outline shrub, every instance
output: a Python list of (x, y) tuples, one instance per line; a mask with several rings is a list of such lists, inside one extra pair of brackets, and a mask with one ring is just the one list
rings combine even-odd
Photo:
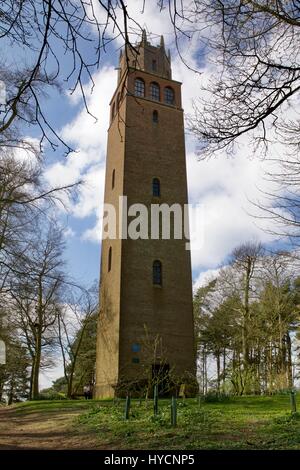
[(205, 395), (201, 397), (201, 401), (208, 403), (221, 402), (223, 402), (230, 401), (231, 397), (229, 394), (223, 393), (219, 393), (214, 391), (210, 391), (212, 392), (209, 392)]
[(60, 392), (50, 391), (46, 391), (48, 392), (41, 392), (39, 396), (39, 400), (66, 400), (67, 398), (65, 394)]

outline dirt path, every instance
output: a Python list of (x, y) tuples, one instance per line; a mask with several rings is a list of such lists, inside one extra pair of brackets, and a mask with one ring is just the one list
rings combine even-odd
[(15, 450), (18, 449), (100, 449), (99, 440), (91, 433), (87, 434), (78, 431), (74, 422), (74, 418), (83, 412), (82, 410), (68, 409), (63, 409), (47, 412), (21, 412), (15, 408), (11, 407), (0, 407), (0, 450), (9, 449)]

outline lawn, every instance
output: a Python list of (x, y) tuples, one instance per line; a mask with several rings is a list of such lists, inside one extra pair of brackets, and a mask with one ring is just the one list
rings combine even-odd
[(131, 400), (130, 420), (124, 420), (124, 400), (114, 401), (51, 401), (29, 402), (18, 404), (15, 408), (15, 416), (27, 416), (31, 414), (48, 417), (53, 413), (78, 411), (72, 419), (72, 425), (68, 432), (79, 433), (92, 438), (94, 448), (111, 449), (294, 449), (300, 449), (300, 413), (291, 414), (289, 394), (269, 397), (235, 397), (222, 402), (200, 403), (195, 399), (177, 400), (177, 427), (172, 427), (170, 421), (170, 400), (164, 399), (159, 400), (159, 414), (154, 417), (152, 400), (146, 401)]

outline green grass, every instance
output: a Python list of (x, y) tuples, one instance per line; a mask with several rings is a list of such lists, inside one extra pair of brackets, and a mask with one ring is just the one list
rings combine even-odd
[(280, 395), (271, 397), (235, 397), (223, 402), (207, 403), (198, 404), (197, 399), (178, 400), (178, 424), (176, 428), (172, 427), (170, 423), (170, 400), (159, 400), (159, 413), (158, 417), (153, 417), (153, 405), (151, 400), (141, 403), (137, 400), (132, 400), (131, 412), (129, 421), (124, 419), (124, 399), (114, 403), (112, 400), (71, 401), (67, 400), (57, 401), (26, 402), (17, 405), (15, 409), (18, 414), (41, 413), (46, 415), (63, 410), (78, 410), (83, 412), (78, 416), (74, 418), (75, 429), (96, 440), (100, 448), (115, 449), (300, 449), (300, 413), (291, 414), (290, 407), (289, 395)]
[[(44, 413), (51, 412), (55, 413), (61, 410), (78, 410), (82, 409), (83, 411), (88, 410), (92, 408), (101, 403), (106, 403), (102, 400), (43, 400), (41, 401), (28, 401), (15, 404), (14, 406), (17, 413)], [(112, 402), (109, 399), (108, 402)]]
[(133, 399), (130, 420), (124, 420), (124, 400), (116, 404), (112, 402), (103, 402), (97, 403), (89, 410), (79, 417), (78, 424), (97, 433), (102, 446), (111, 448), (138, 449), (300, 449), (300, 414), (291, 415), (289, 395), (269, 397), (237, 397), (222, 403), (206, 403), (199, 405), (196, 399), (178, 400), (178, 424), (176, 428), (172, 427), (170, 423), (170, 400), (159, 400), (159, 415), (154, 417), (151, 401), (141, 404)]

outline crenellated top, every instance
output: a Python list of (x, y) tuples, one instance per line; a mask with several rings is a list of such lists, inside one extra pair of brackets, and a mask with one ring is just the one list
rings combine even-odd
[(161, 38), (159, 46), (154, 46), (149, 43), (147, 39), (146, 31), (143, 30), (141, 41), (134, 47), (127, 46), (126, 48), (127, 54), (123, 49), (120, 54), (119, 67), (119, 76), (118, 81), (120, 82), (121, 78), (126, 70), (128, 61), (128, 67), (150, 73), (162, 78), (171, 79), (172, 77), (170, 53), (166, 54), (163, 35)]

